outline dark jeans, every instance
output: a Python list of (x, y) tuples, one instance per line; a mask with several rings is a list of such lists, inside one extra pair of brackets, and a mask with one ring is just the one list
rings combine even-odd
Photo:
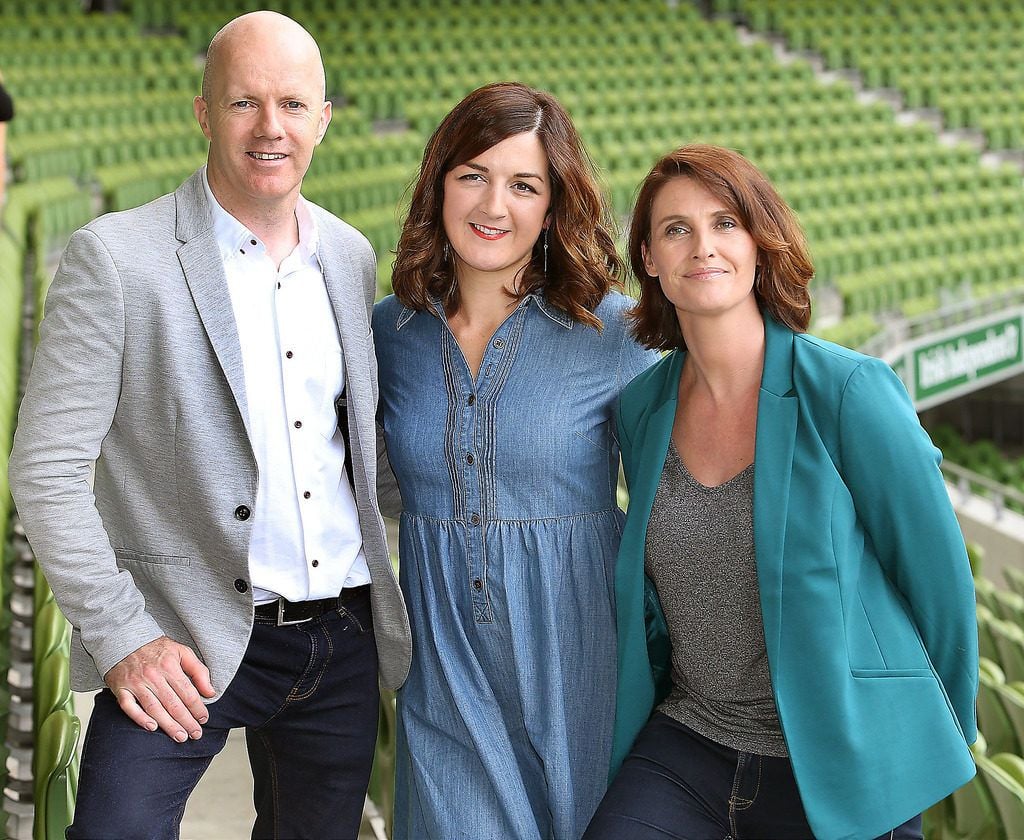
[[(724, 840), (813, 838), (813, 834), (807, 822), (789, 760), (743, 752), (719, 745), (663, 714), (657, 712), (643, 729), (588, 828), (583, 840)], [(879, 840), (922, 840), (920, 815), (886, 834)]]
[(221, 752), (231, 728), (244, 727), (254, 779), (254, 802), (257, 813), (253, 838), (357, 838), (373, 756), (379, 705), (377, 658), (367, 587), (337, 610), (305, 623), (288, 626), (256, 623), (240, 669), (221, 698), (208, 706), (210, 717), (199, 740), (179, 744), (163, 733), (142, 730), (122, 712), (108, 689), (97, 694), (84, 745), (74, 825), (67, 830), (67, 838), (161, 838), (177, 838), (186, 800), (217, 753)]

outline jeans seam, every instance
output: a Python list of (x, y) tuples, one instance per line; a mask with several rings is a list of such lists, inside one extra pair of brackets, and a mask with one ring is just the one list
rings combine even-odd
[[(313, 683), (304, 694), (292, 696), (290, 695), (287, 702), (303, 700), (314, 694), (321, 682), (330, 663), (333, 653), (333, 645), (329, 630), (320, 619), (318, 629), (322, 632), (326, 640), (327, 646), (326, 658), (321, 665), (317, 676)], [(313, 648), (314, 660), (317, 650), (316, 640), (311, 633), (311, 638), (313, 641)], [(305, 678), (305, 671), (302, 677)]]
[(271, 743), (262, 731), (256, 730), (257, 735), (263, 743), (267, 758), (272, 789), (273, 825), (273, 835), (276, 840), (280, 835), (278, 822), (280, 813), (279, 798), (279, 789), (276, 765), (276, 760), (273, 751)]
[(748, 759), (746, 753), (738, 752), (737, 763), (732, 788), (729, 799), (729, 808), (728, 810), (730, 833), (732, 837), (738, 837), (735, 808), (740, 780)]
[(752, 757), (757, 759), (758, 765), (758, 770), (757, 777), (753, 794), (750, 798), (736, 796), (732, 797), (732, 804), (735, 804), (736, 810), (744, 810), (752, 806), (758, 796), (763, 769), (763, 759), (756, 755)]

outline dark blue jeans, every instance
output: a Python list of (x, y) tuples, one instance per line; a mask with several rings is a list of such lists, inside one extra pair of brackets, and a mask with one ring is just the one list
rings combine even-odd
[(120, 709), (109, 690), (104, 689), (96, 698), (84, 745), (74, 824), (66, 831), (69, 839), (125, 838), (176, 839), (187, 798), (216, 754), (221, 751), (231, 728), (244, 727), (254, 779), (254, 800), (257, 816), (252, 835), (261, 838), (357, 838), (374, 749), (379, 705), (377, 657), (367, 588), (336, 611), (302, 624), (281, 627), (256, 622), (241, 667), (222, 697), (208, 706), (210, 716), (200, 739), (179, 744), (163, 733), (146, 731), (134, 724)]
[[(765, 838), (776, 840), (814, 838), (807, 822), (789, 760), (743, 752), (719, 745), (663, 714), (657, 712), (643, 729), (588, 828), (583, 840), (709, 840)], [(884, 835), (880, 840), (922, 840), (920, 815)]]

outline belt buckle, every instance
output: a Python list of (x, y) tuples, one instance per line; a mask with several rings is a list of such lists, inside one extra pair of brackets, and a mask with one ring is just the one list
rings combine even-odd
[(276, 626), (284, 626), (295, 625), (311, 621), (313, 617), (311, 616), (294, 620), (285, 620), (284, 615), (284, 608), (285, 600), (283, 597), (279, 597), (277, 603), (277, 619)]

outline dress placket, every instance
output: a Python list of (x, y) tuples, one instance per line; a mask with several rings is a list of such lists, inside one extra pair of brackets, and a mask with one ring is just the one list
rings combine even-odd
[(449, 444), (446, 448), (450, 461), (449, 469), (454, 479), (455, 513), (464, 522), (467, 553), (467, 571), (474, 621), (478, 624), (490, 624), (494, 621), (488, 590), (485, 524), (494, 514), (494, 440), (497, 401), (514, 359), (514, 349), (522, 332), (525, 314), (529, 301), (528, 297), (499, 327), (488, 341), (475, 383), (459, 346), (445, 319), (445, 350), (443, 354), (449, 391)]

